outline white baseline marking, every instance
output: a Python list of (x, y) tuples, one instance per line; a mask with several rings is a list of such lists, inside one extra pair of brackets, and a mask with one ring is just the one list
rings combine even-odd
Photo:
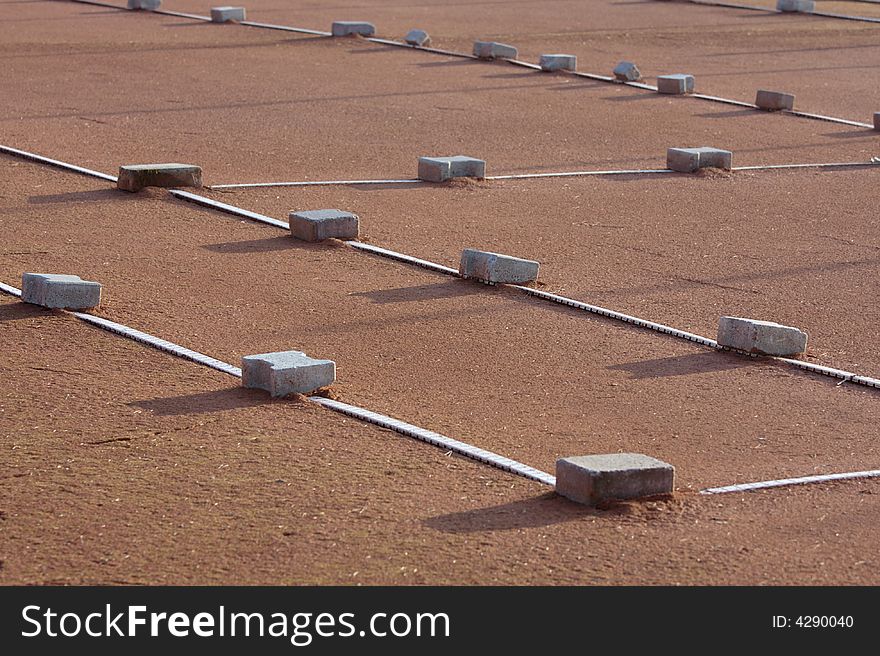
[(289, 224), (271, 217), (221, 202), (189, 192), (182, 191), (177, 189), (173, 189), (168, 192), (178, 198), (206, 207), (230, 214), (243, 217), (287, 230), (289, 230)]
[(739, 484), (705, 489), (699, 493), (706, 495), (744, 492), (772, 488), (797, 485), (855, 479), (880, 477), (880, 470), (870, 470), (866, 471), (809, 476), (794, 478), (773, 480), (760, 482)]
[(250, 188), (271, 187), (296, 187), (319, 186), (342, 185), (372, 185), (395, 184), (420, 184), (426, 182), (419, 179), (396, 179), (378, 180), (375, 179), (371, 180), (351, 180), (317, 181), (277, 182), (255, 183), (245, 183), (210, 185), (210, 189)]
[(115, 176), (89, 169), (46, 157), (37, 154), (3, 145), (0, 145), (0, 152), (59, 168), (85, 175), (113, 182), (115, 182), (119, 179)]
[(334, 400), (322, 397), (312, 396), (310, 400), (332, 410), (394, 431), (433, 445), (448, 450), (508, 472), (555, 487), (555, 477), (551, 475), (500, 455), (442, 435), (371, 411)]

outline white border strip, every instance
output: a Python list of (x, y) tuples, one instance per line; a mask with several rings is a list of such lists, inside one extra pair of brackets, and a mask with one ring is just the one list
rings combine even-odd
[(658, 323), (646, 320), (605, 308), (578, 301), (558, 295), (528, 287), (517, 285), (509, 285), (513, 288), (532, 296), (617, 320), (683, 339), (713, 348), (719, 348), (718, 343), (714, 340)]
[(279, 25), (264, 23), (249, 21), (240, 21), (239, 24), (244, 26), (285, 31), (320, 36), (333, 36), (330, 32), (321, 31), (302, 28), (291, 27)]
[(508, 472), (555, 487), (556, 478), (551, 475), (495, 453), (455, 440), (432, 431), (361, 408), (324, 397), (311, 396), (309, 400), (335, 411), (408, 436), (427, 443), (448, 450)]
[(285, 222), (254, 212), (221, 202), (196, 194), (175, 189), (170, 189), (169, 193), (178, 198), (206, 207), (230, 214), (243, 217), (280, 228), (285, 230), (289, 230), (289, 224)]
[(351, 180), (317, 181), (283, 182), (251, 183), (244, 183), (211, 185), (207, 188), (214, 189), (250, 188), (271, 187), (298, 187), (319, 186), (342, 185), (372, 185), (395, 184), (418, 184), (426, 182), (420, 179), (398, 179), (374, 180)]
[(745, 492), (763, 489), (834, 481), (880, 477), (880, 470), (868, 470), (866, 471), (820, 475), (802, 477), (741, 484), (712, 488), (702, 490), (699, 494), (706, 495)]
[(85, 175), (98, 178), (112, 182), (117, 182), (118, 178), (114, 176), (89, 169), (46, 157), (37, 154), (3, 145), (0, 145), (0, 152), (7, 154), (21, 157), (36, 162), (52, 166)]
[(487, 180), (529, 179), (540, 178), (575, 177), (590, 176), (634, 175), (673, 173), (676, 172), (669, 169), (637, 169), (635, 170), (611, 170), (589, 171), (556, 172), (544, 173), (516, 174), (489, 176), (484, 177)]
[[(244, 183), (209, 185), (210, 190), (246, 188), (295, 187), (343, 185), (419, 184), (427, 182), (419, 179), (388, 179), (386, 180), (356, 180)], [(572, 177), (669, 174), (678, 172), (666, 168), (662, 169), (635, 169), (557, 172), (493, 175), (482, 178), (486, 180), (509, 180)], [(878, 165), (880, 161), (870, 161), (868, 162), (843, 162), (761, 165), (732, 167), (731, 171), (769, 170), (784, 169), (817, 168), (868, 167)]]
[(238, 378), (242, 376), (241, 369), (201, 353), (118, 323), (98, 316), (80, 312), (70, 312), (75, 316), (85, 322), (96, 326), (100, 328), (165, 352), (206, 366)]
[(411, 256), (386, 249), (363, 242), (357, 241), (345, 241), (346, 244), (356, 249), (397, 261), (417, 266), (440, 273), (457, 277), (461, 277), (459, 273), (456, 269)]
[(21, 298), (22, 293), (20, 289), (14, 287), (0, 282), (0, 291), (15, 297)]

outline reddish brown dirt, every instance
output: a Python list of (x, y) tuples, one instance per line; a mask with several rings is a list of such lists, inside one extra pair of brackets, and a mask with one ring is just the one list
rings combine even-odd
[[(99, 313), (231, 362), (248, 353), (294, 348), (338, 361), (338, 398), (417, 423), (551, 471), (557, 456), (624, 450), (651, 453), (678, 466), (676, 498), (589, 511), (556, 497), (540, 486), (304, 403), (274, 400), (239, 388), (237, 380), (91, 328), (72, 318), (0, 298), (0, 438), (9, 457), (0, 466), (0, 581), (7, 583), (876, 583), (876, 482), (869, 481), (721, 497), (695, 495), (705, 485), (876, 467), (877, 392), (721, 353), (495, 289), (449, 279), (333, 245), (305, 246), (276, 230), (182, 203), (157, 190), (130, 196), (103, 183), (2, 156), (0, 184), (0, 281), (14, 284), (29, 270), (71, 272), (105, 283), (105, 301)], [(15, 4), (15, 18), (0, 23), (9, 92), (1, 98), (0, 142), (109, 171), (124, 162), (179, 159), (204, 165), (208, 182), (300, 178), (412, 176), (418, 154), (464, 152), (488, 158), (493, 173), (607, 166), (662, 166), (664, 148), (685, 140), (733, 147), (738, 163), (864, 159), (873, 154), (872, 132), (646, 94), (630, 89), (380, 47), (53, 2)], [(816, 361), (858, 365), (880, 363), (867, 338), (872, 333), (873, 226), (868, 198), (875, 171), (543, 181), (375, 189), (282, 190), (214, 195), (281, 217), (295, 207), (340, 206), (362, 213), (366, 239), (451, 264), (465, 244), (502, 248), (542, 259), (547, 288), (710, 333), (721, 311), (761, 311), (810, 329)], [(534, 9), (522, 3), (477, 5), (465, 29), (457, 10), (441, 11), (461, 42), (485, 19)], [(634, 6), (644, 18), (679, 25), (683, 6)], [(735, 15), (694, 6), (695, 26)], [(333, 10), (303, 3), (296, 8), (327, 26)], [(560, 13), (549, 12), (528, 31), (560, 29)], [(610, 29), (626, 17), (617, 5), (597, 13)]]

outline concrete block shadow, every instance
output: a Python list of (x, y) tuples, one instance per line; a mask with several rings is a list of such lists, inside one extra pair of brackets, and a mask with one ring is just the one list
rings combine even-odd
[(272, 402), (272, 400), (265, 392), (241, 387), (233, 387), (225, 389), (170, 397), (162, 397), (132, 402), (127, 405), (147, 410), (158, 416), (193, 415), (198, 415), (259, 406)]

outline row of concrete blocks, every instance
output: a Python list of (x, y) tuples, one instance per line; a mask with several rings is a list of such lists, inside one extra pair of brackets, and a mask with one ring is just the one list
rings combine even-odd
[[(799, 329), (771, 322), (724, 315), (719, 322), (717, 342), (724, 347), (756, 354), (779, 356), (795, 355), (806, 351), (808, 335)], [(75, 275), (36, 273), (24, 273), (22, 277), (22, 301), (50, 308), (78, 310), (94, 308), (100, 304), (102, 287), (98, 282), (84, 280)], [(466, 248), (462, 253), (458, 272), (463, 277), (488, 283), (521, 284), (536, 281), (539, 270), (538, 262), (497, 253)], [(338, 210), (317, 210), (291, 213), (290, 231), (293, 237), (312, 242), (333, 238), (356, 239), (358, 235), (358, 216)]]
[[(203, 185), (201, 168), (197, 165), (178, 163), (159, 163), (155, 164), (127, 165), (119, 167), (117, 188), (135, 193), (147, 187), (158, 187), (165, 188), (186, 187), (199, 188)], [(420, 157), (418, 163), (418, 179), (431, 182), (442, 182), (459, 177), (486, 178), (486, 161), (471, 157), (458, 155), (447, 157)]]

